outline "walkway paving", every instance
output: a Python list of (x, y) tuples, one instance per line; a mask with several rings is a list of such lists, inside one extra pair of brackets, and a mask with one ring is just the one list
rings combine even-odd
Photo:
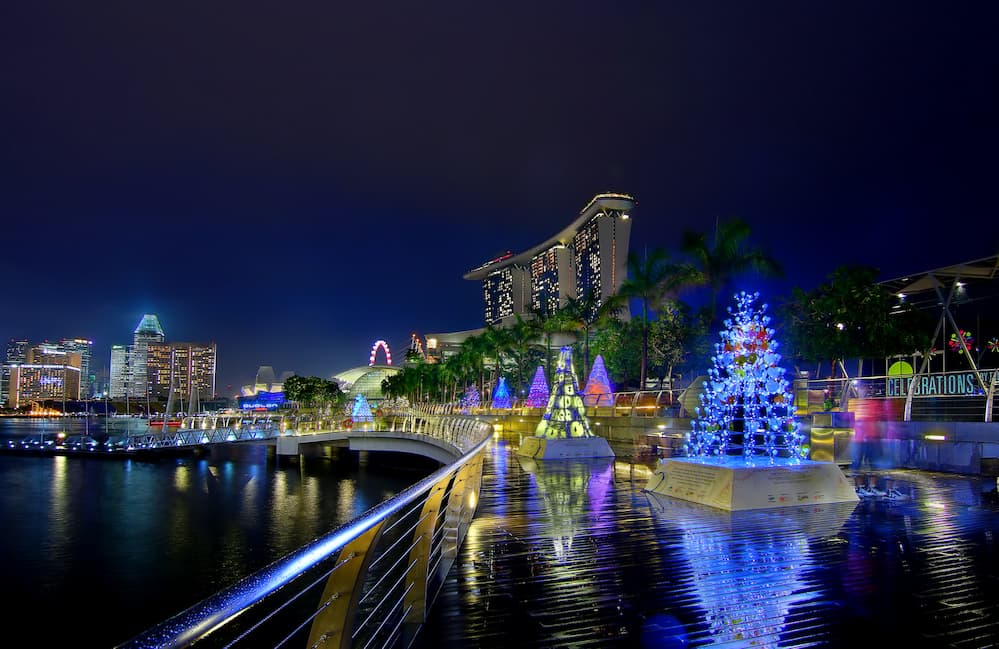
[(992, 482), (961, 476), (911, 471), (878, 471), (878, 486), (894, 479), (905, 500), (865, 499), (858, 504), (796, 507), (732, 514), (643, 492), (649, 468), (609, 459), (539, 463), (514, 456), (511, 442), (499, 440), (489, 450), (479, 508), (458, 559), (417, 642), (418, 648), (525, 647), (880, 647), (999, 647), (999, 511)]

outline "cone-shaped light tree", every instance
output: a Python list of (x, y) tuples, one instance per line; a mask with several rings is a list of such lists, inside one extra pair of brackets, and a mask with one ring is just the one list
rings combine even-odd
[(731, 317), (725, 320), (709, 374), (697, 413), (697, 418), (692, 421), (687, 447), (688, 456), (714, 457), (740, 455), (747, 461), (756, 458), (769, 458), (771, 462), (780, 457), (798, 461), (805, 457), (798, 425), (794, 418), (793, 399), (777, 351), (778, 343), (774, 340), (769, 317), (764, 314), (767, 304), (755, 309), (754, 302), (760, 294), (741, 292), (735, 296), (736, 305), (727, 309)]
[(549, 391), (543, 366), (538, 366), (530, 388), (529, 394), (525, 403), (526, 407), (539, 408), (546, 407), (549, 399)]
[(461, 399), (461, 408), (466, 414), (472, 408), (477, 408), (480, 404), (480, 398), (478, 390), (475, 384), (473, 383), (466, 389)]
[(608, 406), (613, 405), (612, 389), (602, 356), (603, 355), (597, 355), (594, 361), (590, 375), (583, 391), (583, 401), (585, 405), (590, 407), (597, 406)]
[(369, 422), (373, 421), (373, 418), (370, 406), (363, 394), (358, 393), (355, 397), (355, 401), (353, 406), (351, 418), (353, 422)]
[(553, 380), (552, 390), (546, 410), (536, 429), (536, 436), (554, 439), (563, 439), (585, 437), (593, 437), (586, 414), (582, 398), (579, 394), (578, 385), (573, 369), (571, 347), (566, 346), (561, 349)]
[(494, 392), (492, 402), (492, 407), (497, 408), (511, 408), (511, 397), (508, 386), (507, 386), (505, 377), (500, 377)]

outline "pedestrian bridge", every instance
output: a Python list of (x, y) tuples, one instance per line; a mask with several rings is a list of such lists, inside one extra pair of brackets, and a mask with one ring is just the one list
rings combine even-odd
[(326, 446), (337, 446), (359, 451), (390, 451), (420, 455), (447, 465), (460, 457), (471, 439), (478, 434), (477, 420), (472, 418), (399, 416), (373, 422), (346, 423), (331, 419), (301, 418), (277, 415), (243, 416), (211, 415), (185, 418), (180, 427), (163, 430), (151, 430), (129, 436), (117, 442), (124, 450), (155, 450), (223, 444), (248, 444), (273, 446), (277, 456), (316, 455)]
[(469, 417), (411, 415), (385, 418), (377, 429), (291, 433), (278, 426), (252, 433), (234, 427), (187, 429), (164, 433), (164, 439), (150, 440), (150, 447), (210, 443), (213, 437), (223, 443), (287, 442), (286, 450), (306, 444), (346, 440), (352, 447), (373, 450), (401, 450), (406, 447), (421, 454), (451, 452), (440, 470), (353, 520), (120, 646), (126, 647), (185, 647), (197, 642), (199, 646), (385, 647), (409, 645), (426, 619), (429, 607), (445, 582), (478, 505), (484, 452), (493, 437), (492, 424)]

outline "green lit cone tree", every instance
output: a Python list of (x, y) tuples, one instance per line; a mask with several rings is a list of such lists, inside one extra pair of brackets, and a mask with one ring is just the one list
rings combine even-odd
[(566, 346), (561, 349), (546, 410), (536, 429), (536, 436), (552, 439), (563, 439), (589, 437), (594, 437), (590, 427), (582, 397), (579, 393), (577, 381), (573, 369), (571, 348)]

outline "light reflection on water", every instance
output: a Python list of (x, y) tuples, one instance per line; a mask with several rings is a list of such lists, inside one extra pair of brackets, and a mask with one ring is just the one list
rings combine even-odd
[[(14, 595), (3, 615), (17, 627), (46, 645), (84, 639), (98, 647), (118, 644), (331, 530), (431, 472), (427, 469), (402, 470), (372, 462), (360, 465), (346, 461), (314, 460), (299, 466), (267, 459), (262, 446), (235, 460), (212, 460), (191, 456), (156, 459), (43, 456), (9, 452), (0, 455), (0, 520), (5, 528), (0, 538), (7, 592)], [(8, 421), (0, 420), (0, 436), (21, 435), (25, 428), (50, 428), (33, 422), (14, 431)]]

